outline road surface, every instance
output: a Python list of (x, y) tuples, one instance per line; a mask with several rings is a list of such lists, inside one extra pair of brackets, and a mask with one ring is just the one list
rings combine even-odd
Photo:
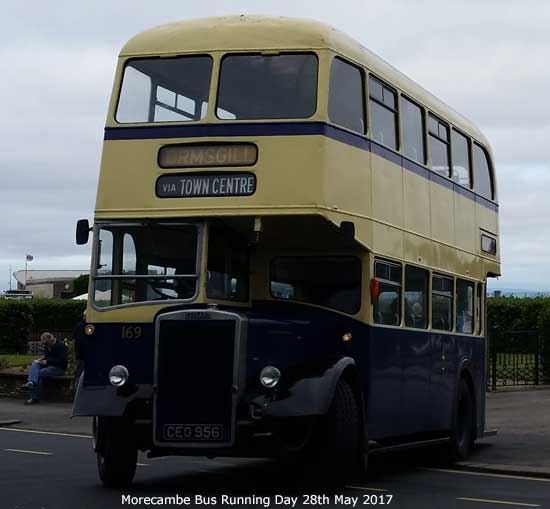
[(418, 451), (404, 459), (395, 457), (378, 458), (365, 477), (354, 481), (338, 492), (324, 490), (320, 483), (305, 484), (287, 473), (275, 462), (261, 460), (182, 458), (176, 457), (153, 459), (140, 456), (134, 485), (125, 492), (105, 489), (99, 484), (90, 437), (83, 435), (59, 434), (0, 427), (0, 509), (106, 508), (167, 506), (167, 502), (176, 502), (175, 507), (244, 507), (251, 508), (332, 507), (337, 508), (377, 506), (418, 509), (487, 509), (550, 507), (550, 479), (486, 474), (433, 467), (421, 462), (422, 452)]

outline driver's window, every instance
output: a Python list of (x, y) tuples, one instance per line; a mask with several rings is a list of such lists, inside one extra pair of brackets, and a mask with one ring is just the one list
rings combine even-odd
[(207, 271), (207, 296), (213, 299), (243, 301), (248, 300), (248, 286), (249, 282), (248, 273), (248, 251), (246, 242), (239, 239), (235, 233), (228, 232), (220, 227), (211, 226), (209, 236)]

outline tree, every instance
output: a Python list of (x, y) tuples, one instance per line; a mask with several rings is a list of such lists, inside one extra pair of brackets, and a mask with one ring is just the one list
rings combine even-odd
[(80, 295), (88, 293), (89, 275), (82, 275), (80, 276), (74, 280), (74, 292), (75, 296), (79, 296)]

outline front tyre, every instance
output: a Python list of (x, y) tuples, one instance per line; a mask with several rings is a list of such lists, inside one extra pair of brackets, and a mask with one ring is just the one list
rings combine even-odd
[(137, 460), (137, 448), (131, 422), (124, 418), (99, 418), (97, 422), (96, 436), (96, 450), (98, 471), (100, 479), (105, 487), (112, 488), (125, 488), (131, 484), (135, 475)]
[(324, 437), (320, 437), (322, 446), (322, 463), (325, 467), (326, 473), (335, 479), (343, 480), (357, 472), (361, 466), (363, 455), (361, 444), (360, 409), (354, 393), (348, 382), (342, 379), (337, 384), (334, 397), (326, 422), (326, 433)]

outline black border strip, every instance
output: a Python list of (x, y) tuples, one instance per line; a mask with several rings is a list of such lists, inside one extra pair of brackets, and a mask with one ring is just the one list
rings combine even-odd
[(360, 149), (368, 151), (465, 197), (497, 213), (500, 205), (442, 176), (388, 148), (362, 135), (319, 121), (307, 122), (261, 122), (256, 123), (232, 122), (212, 124), (112, 127), (105, 127), (104, 141), (185, 138), (282, 136), (303, 135), (321, 135)]

